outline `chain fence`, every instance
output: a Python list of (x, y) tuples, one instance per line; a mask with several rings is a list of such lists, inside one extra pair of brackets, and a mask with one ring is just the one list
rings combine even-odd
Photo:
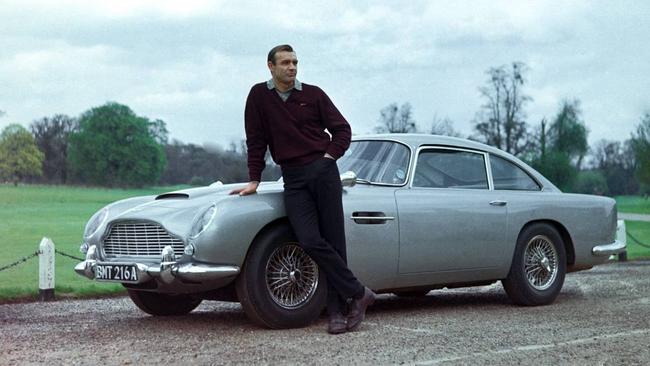
[(37, 251), (16, 261), (12, 263), (2, 267), (0, 267), (0, 272), (11, 268), (28, 261), (28, 260), (37, 256), (40, 254), (40, 251)]
[[(19, 259), (7, 265), (0, 267), (0, 272), (4, 271), (17, 266), (28, 261), (33, 258), (38, 256), (41, 253), (38, 249), (37, 251)], [(76, 260), (83, 261), (84, 259), (69, 254), (58, 250), (55, 250), (55, 254), (56, 253), (62, 256), (70, 258)]]
[(650, 244), (643, 243), (638, 239), (632, 235), (629, 231), (626, 230), (626, 232), (627, 236), (631, 239), (637, 244), (641, 246), (646, 248), (650, 248)]
[[(0, 272), (4, 271), (17, 266), (21, 264), (26, 262), (31, 259), (38, 256), (40, 253), (40, 251), (36, 251), (11, 263), (7, 265), (0, 267)], [(647, 248), (650, 248), (650, 244), (644, 243), (638, 239), (628, 231), (626, 229), (626, 235), (634, 242), (640, 246)], [(68, 258), (80, 261), (86, 260), (85, 259), (66, 253), (55, 248), (55, 253)]]
[(86, 260), (83, 258), (77, 257), (63, 252), (55, 249), (55, 253), (56, 253), (62, 256), (77, 260), (82, 261)]

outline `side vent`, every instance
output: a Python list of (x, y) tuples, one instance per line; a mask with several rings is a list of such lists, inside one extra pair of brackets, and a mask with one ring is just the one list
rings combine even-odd
[(189, 197), (189, 195), (185, 193), (165, 193), (163, 194), (159, 195), (154, 199), (156, 200), (169, 199), (188, 199)]

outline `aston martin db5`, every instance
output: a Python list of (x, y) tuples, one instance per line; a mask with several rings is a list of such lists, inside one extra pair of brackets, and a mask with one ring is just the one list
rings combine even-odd
[[(552, 303), (561, 290), (566, 273), (586, 269), (605, 262), (610, 255), (625, 251), (625, 243), (616, 240), (617, 212), (615, 201), (605, 197), (564, 193), (521, 160), (500, 150), (472, 141), (442, 136), (409, 134), (391, 134), (355, 137), (345, 155), (337, 161), (341, 177), (349, 267), (362, 282), (378, 293), (393, 293), (399, 296), (423, 296), (433, 289), (486, 285), (500, 281), (513, 304), (540, 305)], [(229, 195), (230, 190), (242, 184), (220, 184), (112, 202), (93, 215), (85, 227), (82, 249), (87, 258), (75, 267), (76, 272), (93, 280), (122, 283), (134, 303), (145, 312), (157, 316), (186, 314), (205, 300), (239, 301), (250, 319), (261, 326), (280, 328), (304, 326), (319, 316), (325, 304), (327, 278), (295, 239), (285, 213), (282, 181), (262, 182), (256, 194), (247, 196)]]

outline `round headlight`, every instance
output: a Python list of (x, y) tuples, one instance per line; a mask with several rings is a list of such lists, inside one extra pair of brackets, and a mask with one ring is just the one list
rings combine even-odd
[(94, 214), (89, 221), (86, 226), (84, 232), (84, 238), (88, 238), (96, 234), (99, 229), (105, 222), (108, 216), (108, 208), (103, 208), (103, 209)]
[(190, 238), (194, 239), (201, 235), (209, 226), (213, 220), (216, 214), (216, 205), (212, 205), (197, 218), (193, 225), (192, 230), (190, 234)]

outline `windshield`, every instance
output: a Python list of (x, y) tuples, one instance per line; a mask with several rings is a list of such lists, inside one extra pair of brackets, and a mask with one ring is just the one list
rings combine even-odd
[(348, 171), (353, 171), (359, 179), (366, 180), (373, 183), (402, 185), (406, 180), (406, 174), (408, 170), (408, 164), (410, 156), (410, 151), (406, 146), (396, 142), (390, 141), (353, 141), (343, 157), (338, 160), (338, 166), (341, 173)]

